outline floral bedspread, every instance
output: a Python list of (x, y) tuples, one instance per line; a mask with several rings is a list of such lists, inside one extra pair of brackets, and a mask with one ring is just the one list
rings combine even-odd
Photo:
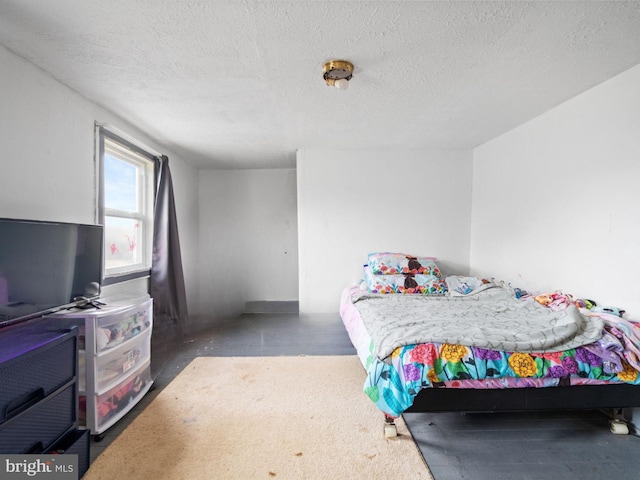
[(507, 388), (556, 386), (561, 378), (570, 379), (572, 384), (589, 383), (621, 383), (640, 384), (638, 356), (634, 346), (640, 343), (631, 336), (640, 334), (640, 328), (635, 324), (603, 314), (607, 341), (551, 353), (510, 352), (446, 343), (425, 343), (405, 345), (396, 348), (390, 356), (390, 362), (383, 362), (374, 354), (375, 346), (350, 298), (360, 287), (354, 286), (346, 289), (343, 294), (340, 311), (344, 324), (367, 374), (363, 390), (380, 410), (395, 418), (410, 407), (419, 390), (443, 384), (450, 387), (471, 388)]

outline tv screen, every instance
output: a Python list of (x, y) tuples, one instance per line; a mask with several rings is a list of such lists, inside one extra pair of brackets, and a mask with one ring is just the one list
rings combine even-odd
[(99, 296), (102, 273), (103, 239), (103, 226), (93, 225), (9, 219), (0, 219), (0, 327), (15, 323), (82, 302)]

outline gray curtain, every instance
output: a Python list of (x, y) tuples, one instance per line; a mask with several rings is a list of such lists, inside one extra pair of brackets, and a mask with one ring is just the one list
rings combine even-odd
[(161, 368), (163, 363), (169, 358), (172, 352), (172, 347), (182, 339), (184, 326), (187, 320), (187, 311), (186, 294), (174, 200), (173, 188), (168, 157), (163, 156), (156, 158), (156, 193), (154, 223), (153, 254), (150, 282), (150, 293), (154, 302), (154, 322), (152, 338), (152, 348), (156, 365)]

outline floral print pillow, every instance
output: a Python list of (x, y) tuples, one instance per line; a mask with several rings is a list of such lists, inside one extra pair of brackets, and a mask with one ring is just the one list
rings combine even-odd
[(433, 257), (420, 257), (402, 253), (382, 252), (377, 252), (368, 254), (368, 264), (373, 274), (378, 275), (416, 274), (425, 275), (432, 275), (440, 278), (442, 275)]
[(367, 289), (370, 293), (385, 294), (413, 294), (442, 295), (447, 293), (447, 286), (444, 278), (433, 275), (425, 274), (417, 274), (375, 275), (366, 264), (364, 270)]

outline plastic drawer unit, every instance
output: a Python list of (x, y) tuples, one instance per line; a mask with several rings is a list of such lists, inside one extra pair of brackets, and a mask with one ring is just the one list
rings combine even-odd
[(153, 319), (153, 303), (149, 296), (112, 300), (100, 300), (106, 305), (100, 308), (54, 314), (51, 318), (64, 325), (74, 325), (79, 328), (81, 341), (79, 364), (80, 377), (79, 381), (80, 395), (80, 421), (97, 439), (131, 409), (152, 386), (150, 374), (151, 350), (151, 339)]

